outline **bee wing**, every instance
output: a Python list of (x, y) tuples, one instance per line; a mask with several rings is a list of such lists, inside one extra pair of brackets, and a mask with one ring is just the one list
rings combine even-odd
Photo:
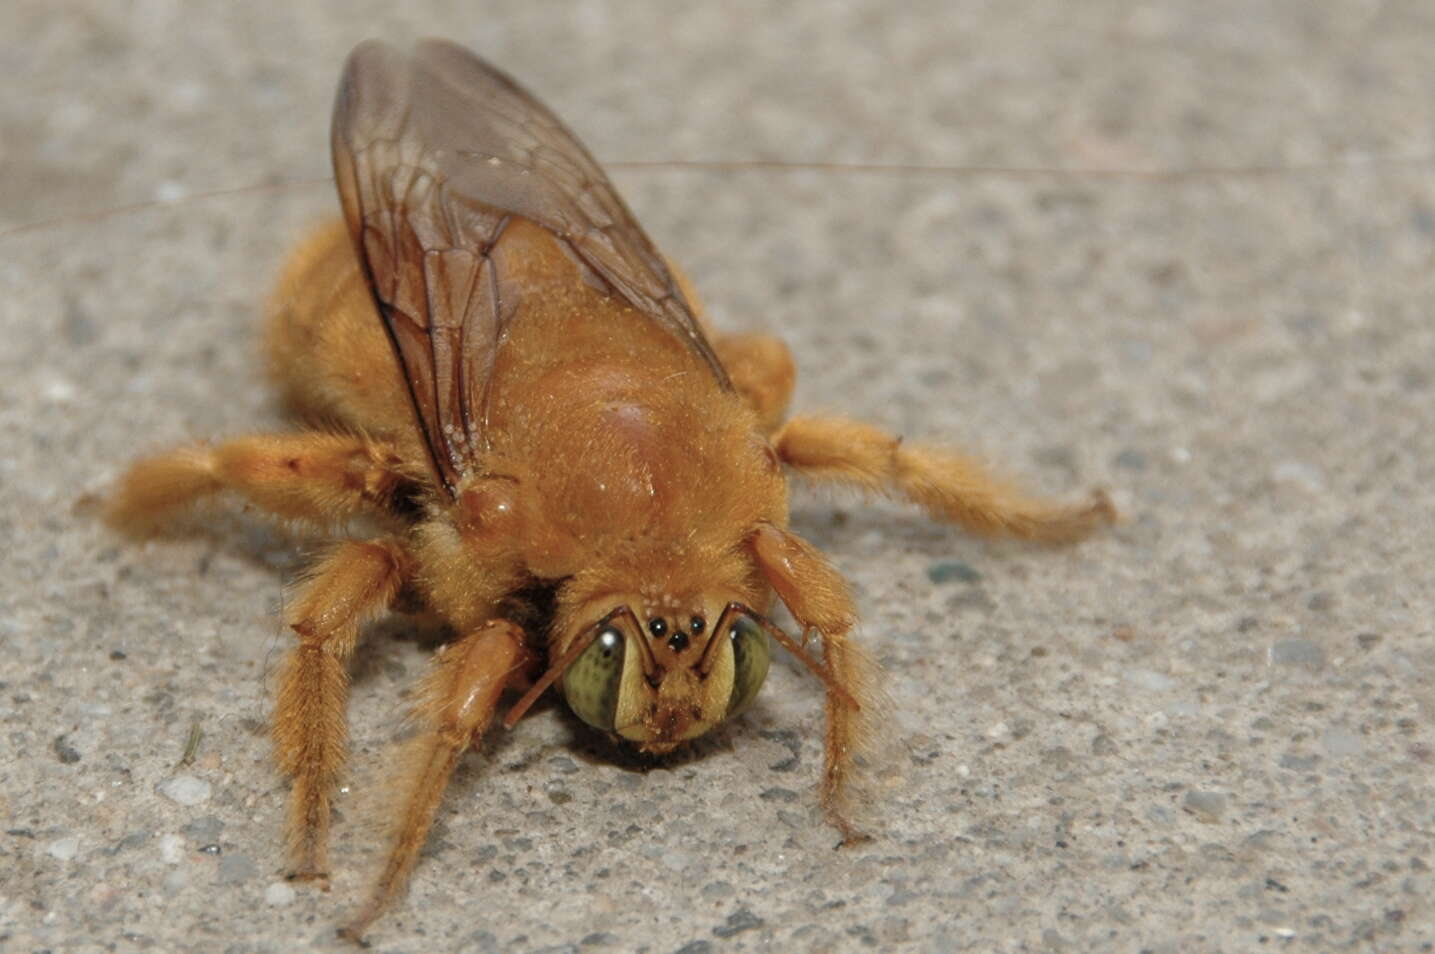
[(726, 388), (729, 381), (662, 258), (591, 155), (548, 109), (505, 75), (456, 44), (432, 39), (419, 42), (408, 56), (377, 40), (363, 43), (349, 56), (337, 95), (332, 128), (333, 167), (344, 213), (383, 321), (394, 344), (438, 480), (452, 493), (483, 447), (487, 389), (498, 347), (515, 310), (505, 297), (502, 266), (489, 254), (511, 216), (521, 216), (550, 230), (608, 287), (699, 353)]

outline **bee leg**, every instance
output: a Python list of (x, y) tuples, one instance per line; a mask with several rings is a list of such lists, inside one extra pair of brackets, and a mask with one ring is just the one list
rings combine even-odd
[(401, 777), (397, 785), (392, 846), (387, 859), (364, 907), (339, 933), (358, 942), (367, 928), (386, 908), (403, 887), (417, 859), (449, 779), (462, 754), (480, 739), (491, 720), (502, 691), (522, 681), (529, 658), (520, 626), (505, 620), (492, 620), (464, 638), (440, 649), (419, 693), (415, 715), (422, 729), (409, 743), (400, 764)]
[(346, 541), (334, 548), (314, 569), (286, 612), (286, 621), (300, 640), (282, 666), (271, 733), (280, 770), (292, 778), (287, 825), (287, 842), (291, 879), (327, 878), (327, 846), (332, 794), (346, 754), (347, 661), (355, 646), (360, 625), (386, 610), (397, 596), (409, 570), (409, 558), (398, 541), (383, 539), (368, 542)]
[(1065, 505), (1036, 499), (989, 474), (978, 460), (944, 448), (908, 443), (869, 424), (838, 417), (794, 417), (772, 439), (780, 458), (807, 478), (849, 485), (863, 490), (905, 497), (938, 518), (984, 536), (1006, 536), (1053, 543), (1077, 541), (1116, 519), (1116, 511), (1105, 494), (1097, 490), (1086, 504)]
[(399, 474), (400, 459), (392, 446), (357, 436), (310, 431), (299, 433), (245, 436), (214, 446), (203, 445), (177, 449), (132, 464), (106, 506), (109, 524), (134, 535), (148, 535), (175, 513), (200, 500), (226, 490), (235, 491), (260, 508), (280, 517), (327, 525), (362, 514), (381, 515), (388, 511), (402, 478)]
[(787, 345), (780, 338), (758, 334), (727, 334), (713, 336), (713, 347), (723, 365), (727, 370), (736, 390), (758, 414), (761, 429), (766, 435), (775, 432), (781, 425), (789, 407), (796, 376), (795, 364)]
[(866, 838), (853, 822), (855, 806), (851, 799), (856, 757), (869, 749), (884, 713), (877, 685), (881, 673), (876, 665), (850, 637), (857, 618), (846, 582), (817, 549), (796, 534), (765, 524), (748, 541), (759, 569), (802, 628), (818, 632), (830, 681), (826, 701), (827, 728), (824, 771), (821, 789), (823, 805), (830, 821), (841, 833), (845, 844)]

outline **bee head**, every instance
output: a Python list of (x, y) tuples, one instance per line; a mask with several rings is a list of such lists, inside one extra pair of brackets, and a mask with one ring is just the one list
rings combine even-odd
[(760, 689), (768, 670), (770, 654), (766, 620), (744, 604), (732, 602), (705, 607), (700, 601), (682, 611), (645, 607), (640, 616), (626, 602), (613, 608), (572, 643), (558, 663), (568, 662), (561, 675), (560, 689), (572, 711), (588, 724), (637, 744), (643, 752), (665, 753), (683, 741), (697, 737), (746, 708)]

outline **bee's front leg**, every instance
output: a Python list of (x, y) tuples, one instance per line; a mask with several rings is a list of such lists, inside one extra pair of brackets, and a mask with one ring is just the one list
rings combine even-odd
[(855, 758), (868, 749), (884, 711), (877, 685), (881, 671), (851, 636), (857, 618), (846, 581), (816, 548), (795, 534), (767, 524), (756, 531), (750, 541), (751, 550), (762, 573), (806, 633), (811, 631), (819, 634), (825, 662), (827, 728), (822, 798), (829, 820), (841, 832), (845, 844), (866, 838), (853, 822), (856, 807), (851, 800)]
[(360, 941), (365, 930), (386, 908), (403, 887), (417, 859), (448, 781), (462, 754), (481, 737), (491, 721), (502, 691), (522, 682), (530, 658), (520, 626), (505, 620), (492, 620), (469, 635), (441, 649), (419, 691), (415, 715), (422, 730), (409, 741), (400, 760), (392, 814), (393, 838), (389, 855), (364, 907), (339, 933), (350, 940)]

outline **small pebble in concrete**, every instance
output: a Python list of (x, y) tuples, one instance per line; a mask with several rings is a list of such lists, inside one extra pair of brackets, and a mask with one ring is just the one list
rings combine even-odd
[(223, 884), (238, 884), (248, 881), (257, 875), (258, 870), (254, 861), (246, 855), (236, 852), (231, 852), (223, 855), (218, 866), (218, 883)]
[(1191, 812), (1203, 821), (1210, 822), (1218, 821), (1225, 810), (1227, 798), (1221, 793), (1192, 789), (1187, 791), (1183, 805), (1186, 810)]
[(1140, 688), (1155, 691), (1164, 691), (1175, 687), (1177, 683), (1175, 679), (1153, 670), (1139, 669), (1125, 670), (1124, 676), (1127, 682)]
[(53, 749), (60, 762), (64, 764), (72, 764), (81, 760), (81, 755), (77, 749), (69, 743), (67, 736), (62, 734), (56, 737), (53, 742)]
[(705, 940), (697, 940), (688, 943), (677, 949), (673, 954), (709, 954), (713, 949), (713, 945), (709, 942)]
[(1269, 652), (1270, 662), (1275, 665), (1298, 665), (1319, 668), (1325, 663), (1325, 651), (1320, 645), (1308, 639), (1293, 637), (1275, 641)]
[(719, 926), (713, 929), (713, 935), (723, 938), (727, 938), (742, 932), (762, 927), (765, 923), (764, 919), (755, 915), (749, 908), (743, 907), (727, 917), (725, 924)]
[(930, 582), (937, 584), (941, 584), (954, 581), (969, 583), (980, 581), (981, 575), (978, 571), (963, 563), (956, 561), (943, 561), (931, 565), (927, 570), (927, 576)]
[(1364, 748), (1364, 742), (1358, 734), (1339, 728), (1331, 728), (1326, 731), (1322, 738), (1322, 743), (1326, 751), (1333, 756), (1341, 756), (1358, 755), (1362, 753)]
[(169, 864), (176, 864), (180, 862), (183, 856), (184, 840), (177, 834), (167, 834), (160, 839), (159, 847), (162, 860)]
[(289, 885), (283, 882), (274, 882), (267, 887), (264, 897), (267, 904), (272, 907), (284, 907), (293, 903), (297, 896), (295, 890)]
[(1317, 495), (1324, 493), (1326, 488), (1326, 481), (1318, 469), (1303, 462), (1294, 460), (1285, 460), (1277, 464), (1272, 470), (1272, 476), (1276, 482), (1295, 486), (1309, 493)]
[(201, 844), (218, 840), (223, 830), (223, 821), (215, 815), (205, 815), (192, 820), (183, 827), (180, 833), (188, 839)]
[(1135, 449), (1124, 449), (1116, 455), (1114, 462), (1117, 466), (1125, 469), (1139, 472), (1145, 470), (1147, 466), (1147, 459), (1145, 455)]
[(105, 855), (112, 856), (143, 845), (151, 837), (152, 832), (141, 830), (137, 830), (126, 835), (105, 851)]
[(675, 872), (681, 872), (692, 866), (697, 859), (693, 854), (685, 851), (666, 851), (661, 854), (660, 859), (663, 865)]
[(48, 845), (46, 850), (49, 855), (61, 861), (69, 861), (77, 856), (81, 839), (77, 836), (68, 836), (56, 840)]
[(211, 787), (209, 783), (192, 775), (179, 775), (161, 782), (158, 787), (159, 793), (169, 799), (185, 806), (192, 806), (200, 804), (208, 800), (211, 794)]

